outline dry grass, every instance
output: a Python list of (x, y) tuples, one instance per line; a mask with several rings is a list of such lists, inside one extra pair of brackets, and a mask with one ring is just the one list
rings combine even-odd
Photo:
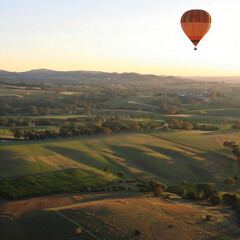
[[(133, 192), (110, 192), (106, 193), (74, 194), (57, 195), (50, 197), (44, 197), (18, 201), (7, 202), (3, 209), (2, 214), (11, 214), (20, 219), (26, 213), (34, 210), (45, 209), (49, 211), (59, 210), (63, 215), (68, 217), (102, 239), (111, 240), (130, 239), (134, 240), (138, 239), (163, 240), (181, 240), (190, 239), (194, 240), (213, 239), (237, 239), (238, 233), (240, 234), (240, 228), (232, 211), (221, 206), (213, 207), (195, 202), (188, 202), (181, 200), (174, 199), (174, 201), (157, 198)], [(203, 218), (206, 214), (213, 215), (213, 221), (204, 221)], [(139, 230), (141, 234), (139, 237), (134, 234), (135, 230)]]

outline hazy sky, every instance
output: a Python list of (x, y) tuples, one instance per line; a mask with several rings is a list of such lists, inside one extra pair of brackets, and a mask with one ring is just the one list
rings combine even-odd
[[(240, 76), (240, 0), (0, 0), (0, 69), (12, 71), (24, 71), (32, 69), (45, 68), (57, 70), (93, 70), (113, 72), (133, 72), (172, 75), (221, 75)], [(194, 46), (182, 31), (180, 20), (183, 13), (190, 9), (203, 9), (209, 12), (212, 17), (212, 25), (210, 30), (198, 45), (198, 51), (193, 51)]]

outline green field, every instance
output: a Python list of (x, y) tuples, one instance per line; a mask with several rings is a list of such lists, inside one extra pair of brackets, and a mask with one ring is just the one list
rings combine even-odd
[(4, 198), (9, 200), (14, 199), (34, 197), (39, 196), (46, 195), (50, 195), (59, 193), (86, 191), (87, 187), (94, 188), (105, 185), (107, 181), (90, 175), (82, 170), (76, 169), (63, 172), (49, 173), (38, 175), (15, 178), (4, 179), (0, 180), (0, 196)]
[(230, 150), (225, 149), (221, 146), (224, 140), (231, 140), (238, 141), (239, 131), (229, 131), (207, 132), (192, 131), (192, 132), (183, 131), (179, 132), (174, 131), (172, 132), (166, 132), (138, 134), (120, 134), (112, 136), (82, 137), (70, 138), (65, 140), (61, 140), (37, 142), (31, 142), (25, 141), (16, 143), (14, 142), (1, 143), (0, 148), (1, 153), (0, 160), (1, 164), (0, 169), (0, 175), (3, 177), (10, 177), (41, 173), (63, 170), (71, 168), (77, 168), (85, 170), (95, 175), (105, 175), (103, 170), (106, 166), (110, 166), (110, 173), (115, 174), (121, 170), (125, 173), (126, 177), (136, 178), (147, 181), (156, 178), (169, 184), (179, 184), (185, 179), (193, 182), (203, 182), (222, 181), (227, 178), (237, 174), (237, 169), (235, 160), (231, 154)]

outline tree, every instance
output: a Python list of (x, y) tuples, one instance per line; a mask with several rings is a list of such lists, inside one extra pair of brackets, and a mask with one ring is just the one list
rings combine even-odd
[(190, 192), (187, 192), (186, 197), (188, 199), (194, 200), (197, 199), (197, 195), (196, 192), (192, 191), (188, 191)]
[(110, 167), (108, 166), (107, 166), (104, 168), (104, 172), (108, 175), (110, 171)]
[(232, 127), (234, 129), (240, 129), (240, 120), (237, 120)]
[(240, 163), (240, 147), (239, 146), (235, 146), (237, 147), (234, 147), (232, 152), (235, 157), (236, 157), (238, 162)]
[(24, 132), (24, 128), (15, 128), (11, 130), (14, 135), (14, 138), (21, 139), (19, 138), (23, 137)]
[(162, 195), (163, 191), (163, 189), (159, 186), (157, 186), (154, 190), (154, 195), (157, 197)]
[(207, 112), (203, 110), (200, 110), (199, 113), (201, 115), (207, 115)]
[(124, 178), (124, 173), (122, 171), (118, 171), (120, 172), (117, 172), (117, 176), (123, 178)]
[(153, 191), (154, 192), (156, 188), (160, 187), (162, 190), (163, 191), (164, 191), (168, 188), (167, 187), (165, 184), (155, 180), (150, 181), (147, 185), (147, 189), (150, 191)]
[(222, 199), (218, 196), (214, 194), (214, 195), (211, 196), (210, 201), (212, 205), (216, 205), (220, 204), (221, 200)]
[(224, 183), (230, 185), (235, 185), (236, 184), (236, 180), (232, 178), (229, 178), (225, 180)]

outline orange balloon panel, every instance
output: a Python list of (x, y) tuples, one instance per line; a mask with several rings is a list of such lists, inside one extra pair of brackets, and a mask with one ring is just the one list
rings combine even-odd
[(206, 35), (210, 28), (211, 24), (211, 18), (210, 14), (203, 10), (189, 10), (183, 14), (181, 20), (181, 24), (182, 28), (185, 33), (195, 46), (197, 46), (197, 45), (202, 38)]

